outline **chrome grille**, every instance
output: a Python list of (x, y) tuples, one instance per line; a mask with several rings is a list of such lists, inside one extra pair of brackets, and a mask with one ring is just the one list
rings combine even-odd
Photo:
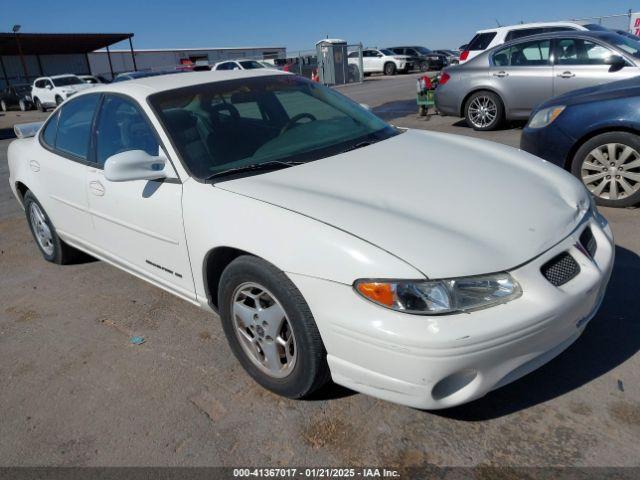
[(557, 287), (564, 285), (580, 273), (580, 268), (578, 264), (570, 254), (566, 252), (563, 252), (552, 259), (541, 267), (541, 272), (546, 279), (552, 284)]

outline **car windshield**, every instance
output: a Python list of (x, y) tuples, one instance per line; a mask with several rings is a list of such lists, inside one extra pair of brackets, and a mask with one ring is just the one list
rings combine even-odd
[(396, 54), (392, 51), (388, 49), (383, 49), (379, 51), (387, 56), (392, 56)]
[(277, 162), (297, 163), (317, 160), (394, 136), (399, 132), (359, 105), (335, 91), (300, 77), (285, 75), (273, 75), (202, 84), (158, 93), (150, 96), (149, 101), (191, 174), (196, 178), (205, 179), (229, 170), (264, 164), (273, 165)]
[(242, 67), (246, 70), (261, 68), (264, 68), (264, 66), (258, 62), (256, 61), (251, 60), (247, 61), (241, 61), (239, 62)]
[(415, 51), (416, 49), (419, 53), (424, 55), (432, 53), (431, 52), (431, 50), (425, 47), (415, 47)]
[(620, 49), (636, 58), (640, 58), (640, 41), (629, 37), (617, 34), (615, 34), (607, 38), (608, 41), (615, 46)]
[(66, 77), (53, 78), (52, 80), (55, 86), (59, 87), (64, 86), (80, 84), (83, 84), (83, 82), (80, 78), (73, 76), (64, 76)]

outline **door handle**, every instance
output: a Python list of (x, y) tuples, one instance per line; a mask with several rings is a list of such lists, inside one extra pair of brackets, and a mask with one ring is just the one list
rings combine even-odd
[(493, 73), (493, 76), (497, 77), (502, 78), (509, 76), (509, 74), (508, 73), (504, 71), (499, 71), (501, 72)]
[(563, 78), (570, 78), (575, 77), (575, 74), (569, 71), (566, 71), (561, 74), (559, 74), (556, 76)]
[(104, 196), (105, 192), (105, 189), (103, 185), (98, 181), (91, 181), (89, 184), (90, 190), (93, 195), (100, 196)]
[(33, 172), (37, 172), (40, 171), (40, 166), (39, 162), (35, 161), (36, 160), (31, 160), (29, 163), (30, 168)]

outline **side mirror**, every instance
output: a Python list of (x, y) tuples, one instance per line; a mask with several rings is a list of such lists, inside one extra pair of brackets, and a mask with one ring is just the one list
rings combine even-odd
[(155, 180), (167, 178), (177, 178), (170, 163), (162, 154), (159, 156), (153, 156), (142, 150), (130, 150), (113, 155), (106, 160), (104, 167), (104, 175), (107, 180), (114, 182), (118, 182), (140, 180)]
[(49, 90), (52, 90), (53, 87), (49, 84), (47, 84), (45, 88)]
[(613, 72), (618, 71), (625, 67), (627, 65), (627, 61), (623, 57), (619, 55), (612, 55), (606, 58), (605, 63), (610, 66), (609, 72)]
[(377, 56), (375, 57), (381, 58), (384, 56), (380, 53), (379, 53), (375, 55)]

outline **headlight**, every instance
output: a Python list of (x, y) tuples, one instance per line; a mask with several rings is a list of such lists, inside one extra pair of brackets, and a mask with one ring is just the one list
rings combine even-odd
[(531, 119), (528, 126), (531, 128), (542, 128), (547, 126), (553, 122), (563, 111), (565, 108), (565, 106), (554, 106), (539, 110)]
[(523, 293), (520, 286), (507, 272), (488, 275), (439, 280), (374, 280), (364, 279), (354, 282), (354, 289), (363, 297), (377, 304), (393, 310), (407, 313), (428, 315), (439, 314), (448, 314), (486, 308), (507, 302), (519, 297)]

